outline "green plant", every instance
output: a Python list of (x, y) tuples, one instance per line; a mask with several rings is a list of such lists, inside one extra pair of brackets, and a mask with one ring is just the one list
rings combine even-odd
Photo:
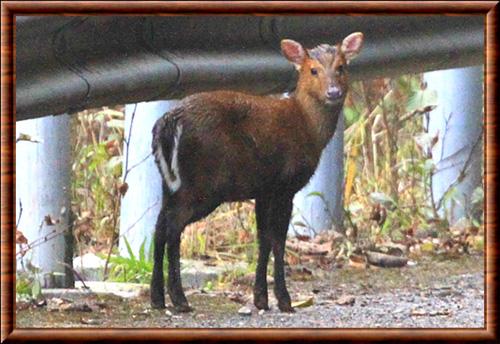
[(16, 281), (16, 294), (26, 296), (26, 295), (31, 296), (32, 294), (32, 289), (33, 279), (30, 279), (25, 276), (17, 276)]
[(41, 284), (39, 278), (39, 269), (30, 264), (27, 264), (29, 272), (18, 272), (16, 275), (16, 298), (36, 300), (41, 297)]
[[(125, 237), (124, 240), (129, 257), (115, 256), (110, 256), (110, 267), (109, 280), (117, 282), (149, 283), (151, 278), (154, 264), (153, 253), (154, 241), (151, 241), (150, 247), (147, 256), (145, 252), (146, 238), (142, 243), (139, 249), (138, 256), (135, 255), (129, 243)], [(163, 265), (164, 269), (168, 269), (168, 261), (165, 254)]]
[(484, 216), (484, 190), (482, 186), (476, 188), (473, 192), (471, 199), (471, 205), (468, 214), (474, 226), (479, 227), (483, 224)]

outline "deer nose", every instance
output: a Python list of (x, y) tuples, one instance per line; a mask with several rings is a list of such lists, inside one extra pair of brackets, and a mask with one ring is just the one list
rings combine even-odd
[(326, 94), (328, 99), (330, 100), (334, 100), (340, 98), (342, 95), (342, 91), (339, 87), (335, 86), (329, 86)]

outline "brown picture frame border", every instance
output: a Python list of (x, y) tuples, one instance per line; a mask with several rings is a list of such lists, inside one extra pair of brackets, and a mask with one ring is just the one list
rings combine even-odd
[[(496, 293), (498, 246), (496, 207), (498, 146), (495, 139), (498, 120), (497, 101), (498, 96), (497, 73), (497, 31), (498, 1), (433, 1), (417, 2), (391, 1), (345, 2), (245, 1), (139, 2), (117, 2), (109, 1), (79, 2), (49, 1), (45, 2), (25, 1), (6, 1), (1, 4), (1, 54), (2, 58), (1, 93), (1, 341), (93, 341), (198, 340), (304, 340), (308, 341), (325, 340), (437, 340), (460, 341), (474, 340), (489, 341), (498, 340), (497, 311), (495, 299)], [(98, 15), (141, 15), (252, 14), (256, 15), (347, 14), (352, 15), (381, 14), (420, 14), (424, 15), (439, 14), (453, 15), (476, 14), (485, 16), (485, 90), (484, 94), (485, 116), (485, 145), (484, 154), (485, 180), (485, 221), (486, 231), (485, 246), (486, 250), (485, 261), (485, 329), (326, 329), (166, 329), (103, 328), (59, 329), (15, 329), (15, 243), (14, 239), (15, 215), (15, 47), (15, 15), (27, 15), (31, 14)]]

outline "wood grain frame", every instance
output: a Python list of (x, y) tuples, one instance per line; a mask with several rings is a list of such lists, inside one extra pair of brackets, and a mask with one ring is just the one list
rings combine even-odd
[[(238, 340), (242, 339), (263, 340), (304, 340), (308, 341), (342, 339), (351, 341), (358, 340), (437, 340), (460, 341), (472, 340), (493, 341), (498, 340), (497, 309), (495, 298), (497, 291), (497, 271), (498, 245), (496, 208), (498, 147), (495, 139), (498, 120), (497, 103), (498, 94), (497, 75), (497, 1), (461, 2), (441, 1), (437, 2), (287, 2), (283, 1), (271, 2), (113, 2), (24, 2), (6, 1), (1, 4), (1, 54), (2, 58), (1, 95), (1, 341), (13, 342), (34, 340), (80, 342), (91, 341), (198, 340)], [(486, 40), (485, 59), (485, 147), (484, 151), (485, 175), (486, 275), (485, 302), (486, 328), (480, 329), (288, 329), (98, 329), (16, 329), (14, 308), (15, 262), (14, 228), (15, 224), (15, 136), (15, 88), (14, 44), (15, 26), (14, 16), (19, 14), (59, 14), (82, 15), (131, 14), (161, 14), (165, 15), (186, 14), (258, 14), (262, 15), (283, 14), (297, 15), (304, 14), (445, 14), (452, 15), (475, 14), (484, 15), (486, 19), (485, 34)]]

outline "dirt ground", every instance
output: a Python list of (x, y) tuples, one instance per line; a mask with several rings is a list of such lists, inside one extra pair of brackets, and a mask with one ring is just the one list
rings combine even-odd
[[(400, 268), (375, 268), (361, 269), (346, 267), (332, 271), (313, 270), (305, 274), (291, 274), (286, 281), (293, 301), (302, 301), (303, 307), (297, 307), (295, 313), (287, 314), (279, 312), (270, 286), (270, 311), (260, 312), (252, 306), (251, 287), (243, 282), (239, 285), (227, 286), (222, 290), (206, 292), (191, 290), (186, 293), (194, 311), (186, 314), (176, 314), (171, 310), (151, 310), (147, 294), (133, 299), (125, 299), (115, 296), (92, 295), (76, 299), (60, 298), (54, 307), (54, 300), (47, 300), (38, 305), (18, 304), (16, 312), (17, 328), (43, 328), (50, 327), (63, 328), (85, 327), (182, 328), (200, 327), (205, 328), (313, 328), (317, 327), (330, 328), (481, 328), (485, 326), (484, 279), (484, 256), (478, 255), (451, 259), (423, 258), (415, 266)], [(244, 306), (249, 307), (250, 314), (244, 315), (238, 312)]]

